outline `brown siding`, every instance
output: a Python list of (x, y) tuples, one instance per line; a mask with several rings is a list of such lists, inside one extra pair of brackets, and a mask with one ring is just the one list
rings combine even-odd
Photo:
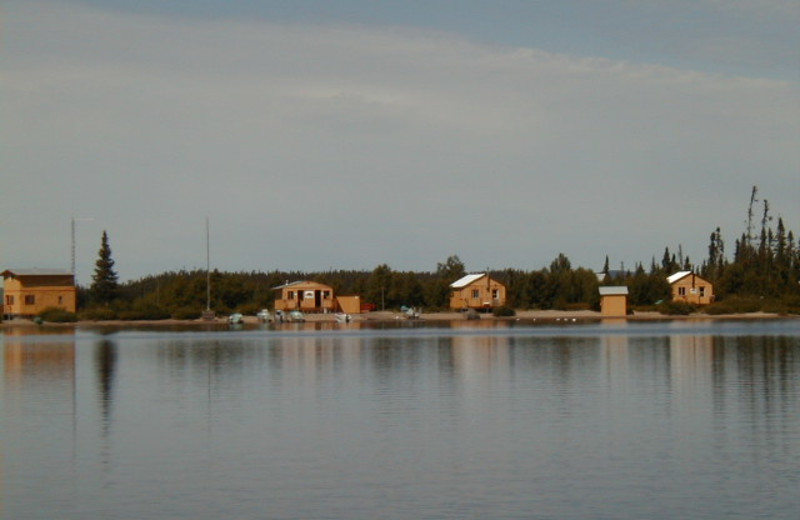
[(601, 295), (601, 316), (616, 317), (626, 316), (627, 312), (627, 295), (622, 294), (616, 295)]
[(673, 283), (671, 287), (673, 301), (689, 303), (699, 305), (711, 304), (714, 300), (713, 287), (711, 283), (693, 274), (689, 274)]
[(69, 312), (76, 312), (76, 288), (71, 284), (72, 276), (20, 276), (5, 278), (4, 283), (4, 306), (3, 313), (8, 316), (31, 317), (36, 316), (44, 310), (53, 307), (63, 309)]
[(490, 278), (483, 277), (462, 288), (456, 288), (452, 289), (450, 301), (450, 308), (455, 310), (470, 309), (487, 309), (506, 305), (506, 289), (503, 284)]
[(322, 284), (314, 282), (305, 282), (290, 285), (281, 288), (281, 294), (280, 298), (275, 300), (275, 310), (291, 311), (298, 310), (305, 312), (332, 312), (336, 310), (336, 298), (332, 287)]

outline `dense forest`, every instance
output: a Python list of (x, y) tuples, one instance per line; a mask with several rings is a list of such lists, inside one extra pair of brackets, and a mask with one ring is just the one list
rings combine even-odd
[[(745, 229), (728, 248), (719, 227), (711, 231), (707, 257), (697, 265), (684, 256), (680, 244), (674, 252), (666, 247), (659, 261), (654, 255), (649, 266), (638, 264), (628, 270), (611, 270), (606, 256), (601, 275), (593, 269), (575, 268), (564, 254), (558, 254), (547, 268), (529, 271), (518, 269), (491, 270), (489, 274), (507, 286), (509, 309), (599, 309), (599, 285), (626, 285), (629, 290), (629, 303), (633, 309), (658, 310), (665, 313), (688, 313), (699, 309), (669, 302), (670, 289), (665, 278), (679, 270), (691, 270), (715, 285), (716, 302), (699, 310), (708, 313), (748, 312), (761, 311), (800, 314), (800, 245), (781, 218), (774, 219), (767, 200), (759, 201), (757, 187), (753, 187), (746, 215)], [(340, 270), (313, 272), (228, 272), (197, 270), (168, 272), (118, 284), (105, 231), (91, 286), (79, 288), (79, 315), (86, 319), (122, 319), (197, 318), (207, 306), (220, 315), (235, 311), (252, 315), (262, 308), (271, 308), (277, 292), (274, 288), (288, 281), (311, 280), (330, 285), (338, 295), (359, 295), (378, 309), (397, 309), (405, 305), (432, 311), (446, 309), (449, 299), (449, 285), (466, 273), (464, 263), (454, 254), (428, 272), (396, 271), (384, 263), (369, 271)]]

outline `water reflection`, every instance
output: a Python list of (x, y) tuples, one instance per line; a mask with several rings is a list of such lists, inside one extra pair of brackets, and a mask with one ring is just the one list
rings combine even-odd
[(97, 376), (99, 387), (99, 400), (103, 422), (103, 432), (107, 435), (111, 421), (115, 383), (116, 368), (117, 362), (117, 348), (115, 343), (109, 340), (102, 340), (96, 344), (95, 351), (95, 361)]
[(703, 517), (720, 517), (734, 509), (746, 516), (777, 516), (797, 509), (796, 486), (800, 478), (800, 334), (675, 334), (662, 324), (650, 328), (605, 323), (583, 328), (533, 328), (509, 322), (502, 325), (456, 323), (436, 329), (405, 323), (383, 330), (358, 325), (291, 324), (266, 330), (117, 334), (3, 335), (3, 506), (10, 517), (109, 518), (173, 517), (216, 518), (223, 515), (245, 517), (527, 517), (531, 511), (550, 511), (553, 517), (669, 518), (689, 509)]

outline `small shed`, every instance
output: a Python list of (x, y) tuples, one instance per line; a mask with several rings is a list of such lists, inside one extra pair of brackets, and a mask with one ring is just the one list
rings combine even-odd
[(713, 285), (708, 281), (698, 276), (693, 271), (680, 271), (666, 277), (671, 289), (672, 300), (678, 302), (684, 302), (697, 305), (711, 304), (714, 300)]
[(337, 310), (347, 314), (357, 314), (361, 312), (361, 303), (360, 296), (336, 296)]
[(605, 317), (623, 317), (627, 315), (627, 306), (628, 288), (625, 286), (601, 286), (599, 289), (600, 297), (601, 315)]
[(489, 277), (487, 273), (478, 273), (465, 276), (451, 284), (450, 308), (454, 310), (479, 309), (490, 309), (506, 305), (506, 287), (501, 283)]

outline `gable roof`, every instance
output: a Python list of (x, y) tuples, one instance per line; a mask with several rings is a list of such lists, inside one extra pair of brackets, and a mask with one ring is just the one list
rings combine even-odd
[(25, 269), (8, 269), (0, 273), (3, 277), (18, 276), (72, 276), (73, 274), (71, 271), (60, 269), (30, 268)]
[(599, 293), (601, 296), (614, 295), (627, 295), (629, 294), (627, 286), (600, 286), (599, 289)]
[(485, 273), (479, 273), (467, 275), (457, 280), (450, 285), (451, 288), (458, 289), (463, 288), (469, 285), (487, 275)]
[(672, 284), (689, 275), (692, 274), (692, 271), (679, 271), (667, 277), (667, 283)]
[(298, 287), (306, 286), (307, 287), (320, 287), (331, 288), (326, 284), (312, 281), (304, 280), (299, 280), (292, 282), (287, 282), (278, 286), (272, 288), (272, 290), (281, 290), (285, 288), (293, 287), (297, 286)]

